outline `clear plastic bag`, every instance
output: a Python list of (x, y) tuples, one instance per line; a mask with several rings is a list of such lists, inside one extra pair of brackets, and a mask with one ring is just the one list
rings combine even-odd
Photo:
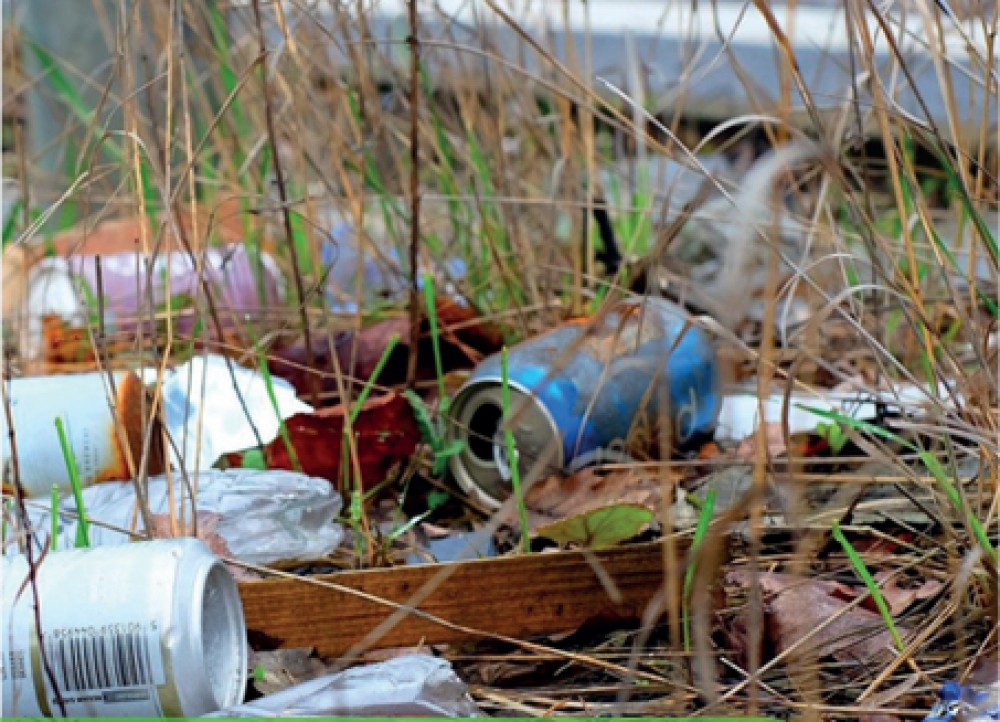
[[(211, 515), (214, 533), (222, 537), (234, 558), (250, 563), (268, 564), (280, 561), (305, 561), (324, 557), (339, 545), (343, 538), (343, 529), (334, 521), (342, 507), (342, 499), (327, 480), (283, 470), (224, 470), (210, 469), (190, 476), (191, 484), (197, 484), (197, 513)], [(91, 522), (89, 535), (92, 546), (110, 546), (128, 543), (129, 534), (106, 528), (95, 522), (103, 522), (122, 529), (131, 529), (134, 517), (137, 531), (143, 531), (142, 518), (135, 509), (135, 488), (131, 482), (98, 484), (83, 490), (84, 509)], [(76, 503), (70, 494), (60, 501), (58, 549), (67, 549), (73, 546), (76, 535)], [(39, 552), (47, 539), (51, 524), (48, 502), (30, 501), (27, 506)], [(189, 525), (194, 517), (190, 495), (186, 490), (181, 476), (175, 472), (172, 479), (175, 517)], [(168, 485), (165, 476), (150, 477), (147, 494), (150, 511), (155, 515), (168, 513)]]
[(411, 655), (376, 664), (354, 668), (301, 683), (249, 703), (211, 713), (205, 717), (323, 717), (339, 716), (358, 717), (479, 717), (483, 716), (468, 694), (466, 686), (453, 670), (448, 661), (425, 655)]

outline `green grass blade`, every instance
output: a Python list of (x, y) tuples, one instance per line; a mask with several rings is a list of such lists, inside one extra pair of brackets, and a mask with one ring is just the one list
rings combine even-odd
[(856, 430), (861, 430), (897, 443), (920, 457), (930, 473), (939, 484), (955, 510), (965, 519), (973, 535), (996, 567), (999, 561), (997, 552), (980, 520), (975, 515), (972, 509), (967, 508), (958, 490), (951, 482), (946, 471), (937, 458), (931, 454), (887, 430), (864, 421), (858, 420), (842, 414), (797, 404), (798, 407)]
[(428, 510), (410, 519), (405, 523), (392, 531), (387, 536), (388, 541), (394, 541), (409, 531), (429, 516), (433, 511)]
[(45, 47), (32, 40), (28, 40), (27, 44), (40, 66), (43, 72), (48, 78), (56, 94), (76, 116), (80, 120), (88, 124), (93, 120), (94, 111), (83, 99), (78, 89), (78, 84), (71, 82), (62, 70), (58, 61)]
[(400, 339), (399, 334), (393, 334), (386, 346), (370, 377), (366, 382), (351, 412), (351, 421), (352, 425), (356, 422), (361, 410), (369, 395), (374, 384), (379, 377)]
[(431, 334), (433, 352), (439, 393), (439, 412), (442, 416), (447, 413), (448, 405), (448, 399), (445, 386), (443, 367), (440, 349), (440, 336), (436, 305), (436, 296), (433, 276), (427, 272), (424, 276), (424, 291)]
[(1000, 247), (992, 229), (980, 213), (976, 209), (972, 199), (948, 156), (935, 141), (927, 145), (937, 158), (946, 175), (949, 187), (954, 189), (960, 200), (963, 210), (970, 218), (991, 255), (995, 268), (1000, 268)]
[(856, 419), (841, 413), (796, 403), (796, 407), (826, 419), (859, 431), (864, 431), (887, 440), (912, 448), (913, 446), (897, 435), (883, 428), (865, 421)]
[(877, 583), (870, 573), (863, 560), (843, 533), (837, 520), (833, 522), (832, 533), (834, 537), (840, 544), (844, 550), (857, 574), (861, 577), (875, 602), (898, 650), (902, 651), (905, 645), (895, 623), (886, 601)]
[(50, 548), (53, 552), (58, 551), (59, 521), (59, 514), (60, 494), (58, 485), (54, 484), (52, 486), (50, 500)]
[(717, 491), (709, 488), (700, 512), (690, 552), (691, 561), (685, 571), (683, 590), (682, 596), (683, 602), (682, 618), (684, 641), (684, 647), (686, 651), (691, 651), (690, 614), (690, 599), (694, 584), (696, 572), (696, 555), (707, 534), (713, 516)]
[(998, 562), (997, 551), (991, 542), (985, 529), (973, 511), (967, 507), (959, 491), (951, 482), (946, 471), (938, 459), (928, 452), (920, 450), (918, 454), (955, 509), (966, 519), (976, 540), (996, 566)]
[(273, 380), (265, 358), (262, 353), (258, 353), (258, 363), (265, 385), (266, 390), (279, 423), (279, 431), (293, 467), (293, 470), (302, 473), (302, 468), (293, 445), (285, 422), (281, 415), (280, 409), (274, 389)]
[(15, 239), (17, 224), (17, 218), (21, 215), (23, 207), (23, 200), (17, 199), (12, 205), (7, 219), (2, 230), (2, 248), (4, 248)]
[[(209, 3), (208, 8), (212, 39), (218, 60), (217, 68), (227, 97), (235, 91), (239, 83), (238, 76), (231, 64), (232, 50), (229, 37), (229, 29), (225, 18), (216, 3)], [(235, 130), (240, 137), (247, 138), (251, 130), (245, 120), (246, 116), (238, 97), (234, 97), (229, 109)], [(242, 166), (245, 155), (237, 148), (236, 167)]]
[[(394, 334), (390, 339), (358, 398), (350, 412), (351, 429), (352, 429), (368, 397), (375, 382), (383, 370), (400, 339), (399, 334)], [(355, 488), (352, 492), (351, 507), (351, 518), (353, 522), (360, 523), (363, 513), (363, 506), (364, 494), (362, 484), (362, 479), (358, 478), (355, 482)], [(350, 460), (348, 438), (348, 427), (345, 423), (343, 430), (344, 443), (342, 445), (342, 479), (350, 479)]]
[(76, 548), (90, 548), (89, 527), (82, 495), (82, 486), (77, 465), (70, 446), (64, 427), (62, 419), (58, 417), (54, 421), (69, 476), (77, 510), (78, 518), (76, 541)]

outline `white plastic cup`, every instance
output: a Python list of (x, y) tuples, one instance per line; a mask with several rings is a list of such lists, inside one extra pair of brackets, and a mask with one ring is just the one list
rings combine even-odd
[[(222, 562), (197, 539), (173, 539), (129, 544), (124, 546), (49, 553), (39, 565), (36, 577), (44, 648), (69, 717), (195, 717), (243, 702), (248, 655), (244, 617), (237, 586)], [(43, 664), (38, 643), (33, 597), (25, 557), (3, 562), (2, 717), (63, 716)]]
[[(124, 481), (132, 479), (127, 454), (131, 454), (133, 464), (140, 464), (143, 444), (143, 395), (147, 392), (138, 376), (131, 372), (114, 373), (114, 395), (110, 394), (110, 386), (107, 374), (95, 373), (13, 379), (8, 385), (21, 484), (27, 497), (48, 498), (55, 483), (63, 494), (71, 492), (70, 478), (54, 420), (61, 417), (84, 488), (105, 481)], [(0, 411), (0, 449), (4, 463), (3, 480), (5, 488), (11, 488), (14, 482), (10, 443), (6, 415)], [(154, 428), (148, 474), (162, 474), (164, 465), (160, 435)], [(108, 398), (114, 398), (118, 418), (124, 427), (123, 440), (108, 402)]]

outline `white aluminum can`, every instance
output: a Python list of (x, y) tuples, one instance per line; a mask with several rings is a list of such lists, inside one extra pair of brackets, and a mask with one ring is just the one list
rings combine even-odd
[[(52, 552), (39, 564), (36, 578), (44, 649), (68, 717), (195, 717), (243, 702), (248, 656), (244, 617), (237, 586), (222, 562), (197, 539), (174, 539), (135, 543), (119, 547)], [(34, 603), (25, 557), (3, 561), (2, 717), (62, 716), (59, 701), (45, 670), (38, 641)]]
[[(63, 494), (71, 492), (70, 478), (55, 424), (56, 417), (61, 418), (84, 487), (105, 481), (126, 481), (132, 478), (127, 455), (131, 453), (133, 464), (140, 464), (143, 444), (144, 415), (148, 414), (149, 404), (142, 404), (146, 389), (137, 375), (131, 372), (114, 373), (114, 395), (110, 393), (108, 374), (96, 373), (12, 379), (8, 387), (20, 478), (26, 497), (48, 498), (55, 483)], [(0, 448), (3, 460), (3, 484), (5, 491), (11, 492), (15, 480), (6, 415), (0, 411)], [(161, 435), (153, 431), (148, 473), (152, 475), (164, 472)], [(122, 436), (108, 401), (114, 398), (119, 422), (125, 431)]]

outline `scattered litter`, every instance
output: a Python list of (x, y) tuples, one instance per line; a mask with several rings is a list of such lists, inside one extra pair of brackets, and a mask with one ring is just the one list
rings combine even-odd
[[(767, 458), (772, 459), (778, 458), (788, 451), (783, 426), (777, 422), (765, 422), (765, 438)], [(758, 438), (757, 433), (752, 433), (741, 442), (736, 452), (737, 457), (744, 460), (755, 460)]]
[[(143, 410), (150, 406), (143, 398), (146, 392), (139, 378), (132, 372), (97, 373), (12, 379), (8, 387), (17, 455), (17, 472), (26, 497), (48, 497), (54, 484), (63, 494), (71, 491), (71, 479), (55, 422), (61, 419), (83, 488), (100, 482), (129, 480), (133, 475), (128, 458), (137, 466), (142, 457), (145, 424), (154, 423), (147, 471), (152, 474), (164, 472), (164, 460), (159, 441), (158, 424), (153, 420), (143, 418)], [(14, 489), (15, 479), (6, 414), (0, 414), (0, 445), (3, 461), (3, 484), (5, 489)], [(109, 400), (113, 400), (116, 413), (112, 412)]]
[(856, 403), (848, 407), (833, 403), (830, 396), (792, 394), (786, 407), (784, 394), (774, 394), (762, 403), (755, 393), (740, 393), (726, 396), (723, 401), (716, 436), (718, 440), (741, 441), (753, 435), (759, 422), (759, 409), (763, 405), (766, 423), (780, 425), (783, 421), (786, 408), (789, 433), (813, 431), (823, 418), (801, 407), (805, 406), (826, 411), (835, 411), (860, 419), (875, 418), (876, 410), (874, 403)]
[(689, 501), (686, 495), (682, 493), (678, 493), (675, 501), (671, 509), (671, 521), (673, 530), (681, 530), (692, 529), (696, 527), (701, 515), (700, 511)]
[(448, 661), (425, 655), (411, 655), (376, 664), (356, 668), (304, 682), (249, 703), (228, 708), (205, 716), (212, 717), (324, 717), (340, 716), (361, 717), (369, 716), (394, 717), (479, 717), (483, 716), (469, 696), (465, 685), (453, 671)]
[[(51, 246), (57, 256), (67, 257), (73, 255), (107, 256), (134, 252), (144, 236), (152, 243), (156, 241), (159, 230), (156, 221), (164, 220), (163, 216), (157, 216), (126, 213), (119, 217), (95, 222), (84, 220), (63, 231), (57, 232), (51, 240)], [(170, 222), (164, 230), (161, 250), (170, 251), (184, 250), (181, 246), (182, 241), (175, 229), (186, 233), (197, 249), (199, 243), (209, 236), (211, 240), (218, 240), (223, 248), (242, 243), (246, 237), (248, 221), (251, 225), (254, 217), (245, 212), (245, 200), (236, 198), (221, 199), (215, 198), (210, 206), (183, 204), (174, 208), (170, 215)], [(41, 251), (41, 239), (35, 236), (28, 241)]]
[[(567, 322), (551, 331), (515, 346), (509, 353), (510, 416), (518, 421), (513, 431), (521, 481), (526, 484), (551, 473), (579, 465), (580, 457), (587, 457), (588, 463), (629, 460), (629, 439), (643, 439), (646, 447), (658, 436), (654, 433), (660, 409), (669, 410), (674, 446), (680, 448), (704, 442), (714, 430), (720, 403), (717, 356), (706, 332), (689, 324), (682, 309), (665, 299), (649, 298), (644, 302), (623, 300), (592, 328), (586, 319)], [(451, 460), (451, 468), (459, 484), (482, 503), (496, 508), (511, 494), (511, 469), (501, 431), (503, 404), (501, 358), (496, 354), (481, 363), (452, 403), (451, 438), (465, 442), (465, 449)]]
[[(396, 261), (395, 254), (390, 257), (373, 249), (363, 256), (360, 284), (358, 279), (359, 259), (356, 236), (348, 223), (341, 223), (330, 231), (331, 239), (322, 245), (321, 260), (326, 269), (326, 299), (330, 310), (337, 313), (355, 314), (363, 310), (370, 310), (384, 304), (392, 303), (406, 287), (407, 277)], [(360, 298), (357, 292), (361, 287)]]
[[(26, 582), (29, 567), (24, 556), (3, 559), (3, 634), (4, 638), (3, 717), (117, 717), (148, 718), (200, 716), (243, 701), (248, 653), (243, 613), (238, 588), (219, 560), (197, 539), (135, 543), (121, 547), (62, 551), (48, 554), (38, 566), (35, 576), (43, 647), (38, 647), (33, 586)], [(59, 689), (58, 695), (43, 670), (41, 654), (45, 654)]]
[[(191, 537), (202, 541), (213, 554), (225, 560), (233, 560), (235, 556), (224, 537), (217, 532), (217, 527), (222, 518), (219, 514), (203, 511), (196, 511), (192, 520), (189, 516), (182, 522), (168, 513), (150, 514), (151, 532), (151, 539), (174, 539)], [(225, 565), (236, 582), (256, 581), (262, 579), (262, 575), (241, 565), (227, 561)]]
[[(278, 435), (281, 421), (295, 414), (309, 413), (313, 408), (298, 400), (292, 386), (282, 379), (272, 377), (269, 385), (259, 371), (246, 369), (230, 359), (210, 354), (204, 357), (199, 356), (165, 374), (161, 391), (167, 428), (173, 441), (172, 455), (175, 464), (190, 471), (209, 469), (225, 454), (267, 444)], [(143, 378), (152, 390), (157, 378), (155, 369), (144, 369)]]
[[(105, 333), (133, 335), (141, 331), (146, 336), (156, 335), (157, 328), (150, 320), (150, 298), (160, 320), (166, 310), (173, 314), (173, 333), (190, 336), (199, 324), (210, 337), (216, 335), (216, 329), (204, 299), (206, 285), (211, 288), (219, 322), (224, 333), (236, 333), (243, 323), (263, 320), (270, 309), (281, 305), (285, 297), (285, 281), (274, 259), (268, 253), (260, 253), (259, 267), (242, 244), (208, 249), (198, 260), (199, 270), (189, 254), (181, 252), (160, 253), (150, 262), (143, 254), (134, 252), (45, 258), (32, 266), (28, 274), (25, 304), (28, 316), (25, 353), (32, 359), (41, 355), (42, 318), (53, 315), (74, 328), (86, 328), (96, 308), (93, 299), (100, 298)], [(100, 285), (97, 268), (99, 257), (100, 261)]]
[[(197, 485), (198, 522), (211, 525), (209, 531), (222, 540), (233, 557), (245, 562), (263, 565), (284, 561), (320, 559), (333, 551), (342, 541), (344, 530), (334, 521), (342, 507), (341, 497), (326, 480), (281, 470), (213, 470), (201, 471), (191, 482)], [(96, 521), (124, 530), (130, 529), (134, 517), (137, 532), (143, 531), (142, 516), (135, 510), (135, 485), (130, 482), (101, 484), (84, 490), (83, 498), (92, 546), (116, 546), (130, 542), (129, 534), (100, 526)], [(150, 478), (146, 492), (147, 501), (151, 514), (167, 516), (161, 522), (167, 531), (174, 526), (169, 517), (169, 498), (174, 498), (174, 519), (180, 526), (179, 532), (193, 523), (191, 498), (180, 475), (174, 473), (172, 492), (164, 476)], [(58, 549), (72, 548), (77, 533), (76, 506), (72, 495), (60, 501)], [(43, 549), (51, 524), (48, 503), (39, 500), (28, 505), (38, 553)]]

